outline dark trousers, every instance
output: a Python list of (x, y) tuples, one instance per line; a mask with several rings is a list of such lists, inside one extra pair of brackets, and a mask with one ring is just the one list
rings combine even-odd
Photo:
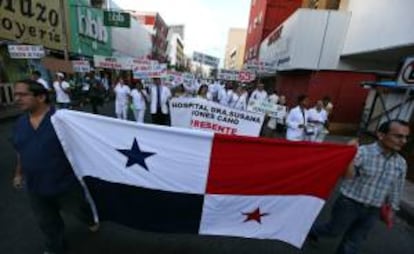
[(339, 254), (357, 254), (363, 242), (379, 217), (379, 208), (368, 206), (341, 195), (340, 195), (333, 206), (331, 218), (329, 222), (325, 224), (317, 225), (313, 226), (310, 233), (315, 237), (325, 236), (330, 237), (335, 237), (339, 236), (343, 233), (345, 233), (336, 253)]
[(46, 250), (55, 253), (65, 253), (64, 234), (64, 222), (60, 213), (62, 211), (68, 212), (73, 214), (81, 221), (89, 226), (94, 224), (93, 216), (90, 208), (85, 199), (84, 193), (81, 187), (77, 185), (76, 187), (66, 192), (57, 195), (49, 196), (45, 196), (32, 193), (29, 193), (29, 198), (31, 206), (38, 224), (45, 237)]
[(151, 114), (152, 118), (152, 123), (160, 125), (168, 125), (168, 114), (163, 114), (160, 109), (155, 114)]

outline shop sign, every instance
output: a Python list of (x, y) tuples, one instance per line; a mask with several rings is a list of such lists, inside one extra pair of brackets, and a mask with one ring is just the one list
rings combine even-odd
[(42, 45), (47, 48), (63, 50), (62, 19), (60, 1), (24, 0), (0, 0), (0, 38), (12, 40), (21, 43), (25, 43), (37, 45)]
[(118, 27), (129, 28), (130, 26), (130, 19), (131, 21), (130, 14), (128, 13), (117, 12), (109, 11), (104, 11), (104, 25), (107, 26)]
[(69, 20), (67, 29), (70, 43), (70, 51), (77, 54), (85, 56), (101, 55), (106, 56), (112, 56), (112, 49), (110, 28), (105, 26), (103, 22), (103, 11), (89, 6), (86, 0), (69, 0)]

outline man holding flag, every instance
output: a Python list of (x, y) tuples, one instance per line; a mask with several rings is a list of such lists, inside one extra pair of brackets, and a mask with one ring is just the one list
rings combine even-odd
[[(407, 164), (404, 158), (398, 154), (407, 142), (408, 136), (410, 132), (408, 123), (400, 120), (391, 120), (381, 124), (377, 133), (378, 141), (368, 145), (359, 146), (350, 177), (351, 177), (343, 182), (340, 189), (340, 195), (334, 205), (332, 212), (332, 217), (328, 223), (314, 226), (311, 231), (308, 238), (311, 242), (317, 242), (320, 236), (338, 236), (345, 233), (336, 254), (354, 254), (358, 253), (361, 246), (377, 219), (381, 217), (390, 227), (392, 222), (393, 212), (398, 210), (406, 174), (407, 168)], [(388, 211), (383, 211), (389, 205), (392, 209)]]
[(72, 170), (71, 166), (64, 153), (51, 122), (51, 116), (55, 113), (55, 109), (49, 105), (49, 98), (48, 91), (38, 82), (31, 80), (23, 80), (17, 82), (14, 89), (14, 96), (17, 104), (25, 113), (16, 122), (13, 133), (12, 141), (17, 153), (17, 164), (13, 182), (15, 189), (24, 187), (27, 192), (33, 212), (46, 239), (46, 253), (65, 253), (64, 228), (64, 223), (60, 213), (61, 210), (69, 210), (90, 227), (91, 232), (98, 230), (98, 225), (94, 223), (92, 214), (85, 201), (82, 189)]

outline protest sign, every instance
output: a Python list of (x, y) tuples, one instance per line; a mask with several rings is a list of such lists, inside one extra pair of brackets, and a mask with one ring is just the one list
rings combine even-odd
[(217, 103), (197, 98), (175, 98), (170, 101), (171, 117), (171, 125), (174, 126), (187, 128), (198, 129), (213, 131), (218, 133), (234, 135), (259, 136), (264, 119), (264, 115), (257, 113), (238, 110), (221, 105)]
[(83, 60), (74, 60), (70, 62), (72, 62), (73, 70), (78, 73), (87, 73), (91, 70), (89, 61)]
[(253, 112), (261, 113), (269, 115), (271, 117), (279, 119), (284, 119), (287, 113), (287, 109), (286, 106), (275, 104), (266, 100), (250, 100), (247, 106), (247, 110)]

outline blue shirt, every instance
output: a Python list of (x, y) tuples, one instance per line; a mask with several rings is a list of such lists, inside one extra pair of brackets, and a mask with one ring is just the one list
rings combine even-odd
[(51, 122), (51, 116), (56, 112), (52, 107), (46, 114), (36, 130), (30, 123), (29, 114), (25, 114), (18, 119), (14, 127), (12, 139), (13, 144), (20, 157), (21, 166), (25, 182), (26, 189), (30, 192), (41, 195), (55, 195), (68, 190), (73, 187), (77, 180), (64, 153)]
[(376, 207), (380, 207), (388, 199), (394, 210), (399, 210), (399, 204), (403, 189), (407, 169), (407, 165), (405, 159), (397, 153), (385, 154), (377, 142), (369, 145), (360, 146), (357, 154), (354, 160), (354, 165), (356, 170), (356, 174), (352, 179), (344, 180), (341, 187), (341, 193), (346, 196), (362, 203)]

